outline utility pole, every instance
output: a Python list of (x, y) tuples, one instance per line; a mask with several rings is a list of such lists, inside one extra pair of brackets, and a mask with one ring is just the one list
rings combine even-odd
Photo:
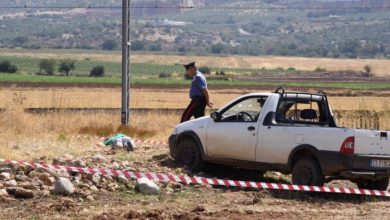
[(130, 37), (130, 0), (122, 0), (122, 97), (121, 120), (122, 125), (128, 125), (129, 121), (129, 117), (130, 111), (129, 113), (130, 91), (130, 81), (129, 83), (130, 75)]

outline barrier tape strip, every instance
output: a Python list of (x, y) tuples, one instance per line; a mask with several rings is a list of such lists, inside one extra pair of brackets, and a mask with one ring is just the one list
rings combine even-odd
[(54, 165), (55, 164), (37, 163), (0, 159), (0, 164), (18, 164), (24, 166), (29, 166), (33, 168), (42, 168), (70, 172), (92, 174), (96, 174), (104, 176), (119, 177), (124, 177), (128, 179), (132, 179), (147, 178), (154, 181), (167, 182), (175, 182), (189, 185), (194, 184), (218, 186), (263, 189), (294, 191), (315, 192), (362, 195), (384, 197), (390, 197), (390, 192), (384, 191), (339, 187), (313, 186), (295, 185), (276, 183), (272, 183), (248, 181), (242, 181), (202, 177), (192, 176), (194, 177), (186, 176), (180, 176), (171, 174), (149, 173), (134, 172), (123, 170), (117, 170), (102, 168), (93, 168), (77, 167)]
[(168, 145), (168, 142), (166, 141), (158, 141), (150, 140), (152, 141), (142, 140), (134, 140), (135, 143), (139, 143), (150, 144), (157, 144), (164, 145)]

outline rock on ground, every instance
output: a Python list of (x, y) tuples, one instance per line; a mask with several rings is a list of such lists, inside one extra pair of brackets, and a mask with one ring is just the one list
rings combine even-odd
[(0, 175), (0, 179), (5, 180), (9, 180), (11, 178), (11, 174), (7, 172), (2, 172)]
[(54, 191), (52, 191), (56, 194), (66, 195), (70, 195), (74, 193), (74, 189), (75, 190), (73, 185), (68, 179), (63, 177), (59, 177), (55, 184)]
[(7, 193), (11, 195), (18, 199), (29, 199), (34, 197), (34, 192), (32, 190), (28, 190), (20, 187), (9, 187), (11, 188), (7, 188)]
[(147, 194), (158, 194), (160, 189), (159, 188), (154, 182), (146, 178), (139, 178), (141, 179), (137, 179), (137, 183), (136, 187), (139, 192)]

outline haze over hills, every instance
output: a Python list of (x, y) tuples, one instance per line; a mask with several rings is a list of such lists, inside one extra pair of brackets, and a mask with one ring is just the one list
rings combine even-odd
[[(390, 1), (380, 0), (268, 0), (261, 1), (246, 0), (161, 0), (157, 1), (141, 0), (132, 0), (132, 50), (139, 51), (208, 54), (280, 55), (313, 57), (386, 58), (390, 56), (390, 10)], [(51, 0), (27, 1), (27, 8), (19, 9), (0, 9), (0, 33), (0, 47), (49, 48), (119, 49), (121, 35), (121, 0), (100, 1), (96, 0), (71, 0), (67, 1)], [(0, 0), (0, 6), (10, 6), (25, 7), (26, 0)], [(87, 7), (82, 9), (34, 8), (43, 6), (48, 7)], [(88, 9), (88, 7), (106, 7), (107, 6), (119, 7), (112, 9)], [(194, 7), (193, 9), (179, 7)]]

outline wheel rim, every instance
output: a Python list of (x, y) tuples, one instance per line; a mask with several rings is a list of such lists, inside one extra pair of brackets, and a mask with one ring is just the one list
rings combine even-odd
[(304, 166), (300, 171), (298, 176), (298, 180), (300, 184), (305, 185), (311, 185), (313, 178), (313, 172), (311, 168), (306, 166)]
[(194, 148), (192, 147), (184, 147), (186, 148), (182, 149), (182, 154), (181, 156), (183, 164), (188, 167), (192, 167), (194, 165), (196, 158), (196, 152)]

